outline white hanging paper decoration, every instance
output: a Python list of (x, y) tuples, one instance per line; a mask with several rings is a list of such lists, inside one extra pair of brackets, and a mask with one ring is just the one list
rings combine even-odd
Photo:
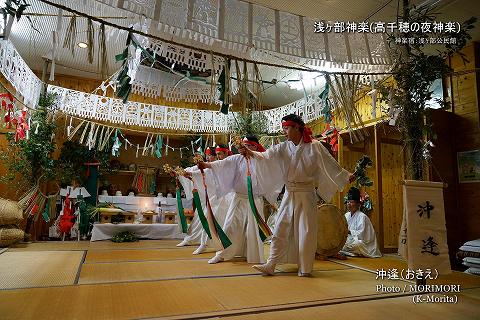
[(148, 132), (145, 140), (144, 145), (142, 152), (142, 156), (145, 156), (145, 154), (147, 150), (147, 146), (149, 143), (150, 135)]
[(69, 137), (71, 133), (72, 128), (73, 130), (72, 122), (73, 118), (71, 117), (70, 116), (70, 120), (69, 124), (66, 129), (67, 133), (67, 137)]

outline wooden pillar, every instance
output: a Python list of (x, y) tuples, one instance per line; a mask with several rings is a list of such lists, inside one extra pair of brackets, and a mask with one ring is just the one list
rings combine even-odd
[(378, 124), (374, 124), (374, 142), (375, 150), (374, 148), (375, 159), (375, 163), (376, 175), (374, 183), (376, 187), (377, 209), (378, 214), (376, 215), (375, 224), (378, 228), (378, 238), (380, 250), (383, 252), (384, 248), (384, 239), (383, 216), (383, 210), (382, 187), (382, 181), (381, 158), (381, 142), (379, 136), (378, 130), (377, 128)]
[[(341, 134), (338, 134), (338, 163), (343, 167), (345, 167), (344, 155), (343, 154), (344, 150), (344, 146), (343, 139)], [(340, 210), (343, 206), (343, 193), (345, 192), (339, 192), (339, 196), (337, 200), (336, 198), (336, 205)], [(348, 190), (343, 190), (346, 192), (348, 192)]]

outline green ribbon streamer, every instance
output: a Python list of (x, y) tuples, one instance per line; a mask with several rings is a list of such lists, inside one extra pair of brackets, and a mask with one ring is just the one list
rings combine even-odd
[(232, 243), (221, 227), (215, 219), (214, 221), (216, 230), (217, 230), (219, 237), (224, 249), (228, 248)]
[(207, 218), (206, 218), (202, 209), (202, 205), (199, 197), (198, 190), (197, 192), (196, 190), (192, 192), (193, 194), (194, 203), (201, 223), (209, 238), (212, 239), (212, 238), (208, 223)]
[(163, 138), (161, 135), (157, 137), (155, 150), (155, 154), (157, 158), (161, 158), (162, 156)]
[(176, 193), (177, 205), (179, 216), (181, 224), (182, 232), (185, 233), (187, 232), (188, 228), (183, 206), (181, 198), (181, 194), (180, 187), (177, 187), (176, 189)]
[(217, 232), (219, 239), (221, 242), (224, 249), (229, 247), (232, 243), (221, 227), (216, 220), (213, 214), (210, 203), (208, 197), (208, 195), (206, 195), (207, 199), (206, 198), (208, 208), (210, 211), (212, 215), (213, 223), (214, 221), (214, 226)]
[(257, 223), (260, 237), (261, 237), (262, 241), (265, 241), (267, 238), (267, 236), (260, 226), (260, 221), (261, 217), (259, 217), (258, 209), (256, 207), (254, 200), (252, 184), (251, 176), (247, 176), (247, 186), (249, 203), (252, 211), (252, 213)]
[(42, 212), (42, 216), (44, 220), (44, 221), (48, 223), (50, 219), (49, 215), (50, 209), (50, 199), (47, 199), (47, 202), (45, 210)]
[(128, 54), (128, 48), (129, 47), (125, 48), (123, 52), (119, 54), (115, 55), (115, 58), (116, 62), (125, 60), (126, 58), (127, 60)]

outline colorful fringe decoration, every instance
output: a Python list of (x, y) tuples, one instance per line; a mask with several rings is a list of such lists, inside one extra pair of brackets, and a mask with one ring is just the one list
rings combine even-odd
[(178, 212), (180, 220), (180, 225), (183, 233), (187, 233), (188, 228), (186, 219), (182, 202), (181, 198), (181, 194), (180, 185), (178, 178), (176, 180), (176, 196)]
[(247, 163), (247, 183), (248, 197), (251, 209), (252, 209), (252, 213), (258, 225), (259, 233), (260, 236), (263, 242), (264, 241), (269, 237), (272, 236), (272, 232), (268, 225), (264, 220), (259, 213), (254, 201), (253, 191), (252, 184), (250, 169), (250, 161), (247, 157), (246, 159)]
[(43, 219), (47, 222), (56, 215), (56, 199), (58, 192), (56, 194), (47, 196), (42, 193), (39, 188), (38, 184), (37, 184), (27, 192), (24, 194), (18, 202), (22, 208), (24, 213), (24, 216), (29, 217), (36, 218), (37, 214), (41, 214)]
[(11, 128), (12, 126), (13, 121), (14, 117), (14, 98), (12, 94), (7, 92), (8, 93), (1, 93), (0, 95), (1, 105), (4, 110), (5, 110), (4, 123), (6, 124), (7, 128)]

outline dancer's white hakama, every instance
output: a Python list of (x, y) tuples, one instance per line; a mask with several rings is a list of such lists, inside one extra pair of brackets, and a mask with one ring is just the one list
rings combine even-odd
[[(258, 160), (257, 171), (260, 187), (265, 190), (276, 188), (278, 185), (285, 184), (286, 188), (279, 210), (277, 221), (272, 240), (269, 257), (266, 267), (273, 273), (274, 265), (281, 262), (288, 263), (297, 263), (299, 267), (299, 274), (310, 274), (312, 270), (314, 261), (317, 241), (317, 216), (315, 188), (320, 196), (326, 201), (330, 201), (337, 190), (342, 190), (349, 180), (350, 173), (341, 167), (320, 142), (315, 140), (310, 143), (301, 142), (297, 145), (290, 141), (283, 142), (270, 148), (264, 153), (254, 152), (254, 158)], [(270, 173), (271, 168), (278, 168), (278, 172), (274, 174)]]
[[(227, 248), (217, 252), (215, 257), (210, 260), (209, 263), (215, 263), (224, 260), (230, 260), (235, 256), (247, 257), (247, 263), (261, 263), (265, 262), (263, 245), (259, 232), (258, 225), (253, 214), (248, 197), (247, 180), (247, 161), (242, 155), (235, 155), (222, 160), (211, 163), (211, 168), (217, 184), (217, 192), (218, 196), (233, 193), (233, 199), (230, 205), (225, 219), (224, 230), (233, 244)], [(262, 188), (259, 184), (256, 169), (256, 159), (250, 159), (250, 166), (252, 181), (252, 187), (255, 204), (261, 217), (264, 219), (263, 206), (263, 196), (270, 202), (274, 203), (281, 189), (281, 185), (272, 191)]]
[[(207, 186), (210, 203), (215, 217), (220, 226), (223, 226), (225, 219), (228, 207), (234, 194), (227, 194), (221, 197), (217, 197), (216, 186), (212, 172), (210, 169), (204, 170), (205, 176), (205, 181)], [(217, 245), (209, 241), (208, 236), (203, 227), (197, 213), (195, 213), (187, 232), (187, 235), (179, 245), (190, 245), (200, 243), (199, 248), (194, 252), (195, 254), (202, 253), (208, 245), (213, 246), (217, 249)], [(180, 176), (179, 179), (185, 192), (187, 199), (193, 199), (193, 188), (196, 187), (202, 204), (202, 208), (205, 215), (208, 214), (205, 194), (205, 190), (200, 170), (199, 171), (196, 165), (185, 169), (185, 171), (192, 173), (192, 180)]]

